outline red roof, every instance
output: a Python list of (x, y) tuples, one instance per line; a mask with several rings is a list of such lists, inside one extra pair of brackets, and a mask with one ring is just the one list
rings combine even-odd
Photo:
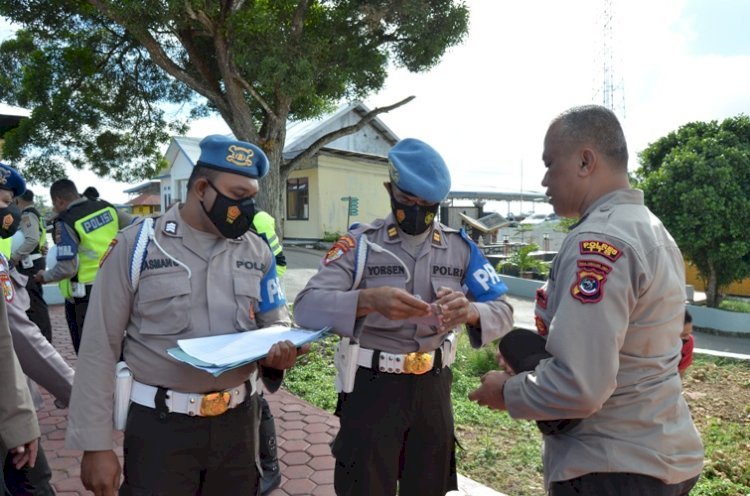
[(156, 194), (151, 194), (145, 193), (138, 196), (137, 197), (126, 202), (127, 205), (136, 206), (160, 206), (160, 195)]

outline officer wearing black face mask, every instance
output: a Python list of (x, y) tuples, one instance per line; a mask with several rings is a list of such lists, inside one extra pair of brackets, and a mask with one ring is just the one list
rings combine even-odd
[(450, 366), (455, 358), (457, 329), (465, 323), (472, 346), (485, 345), (507, 333), (512, 328), (512, 308), (503, 298), (506, 288), (490, 264), (467, 235), (441, 224), (435, 218), (439, 205), (450, 190), (450, 173), (441, 156), (425, 142), (406, 138), (394, 146), (388, 154), (390, 179), (384, 186), (390, 197), (391, 213), (385, 218), (358, 226), (336, 242), (323, 261), (320, 270), (297, 296), (294, 307), (295, 320), (302, 326), (329, 326), (342, 337), (337, 353), (338, 363), (356, 364), (353, 368), (340, 367), (337, 383), (341, 427), (331, 449), (336, 459), (334, 483), (337, 496), (388, 496), (399, 495), (441, 496), (456, 488), (454, 428), (450, 397), (452, 377)]
[(85, 487), (99, 494), (115, 494), (120, 483), (120, 465), (112, 446), (114, 369), (121, 355), (134, 376), (124, 438), (124, 482), (119, 494), (207, 495), (257, 494), (259, 483), (257, 456), (259, 420), (258, 376), (271, 392), (279, 388), (284, 369), (293, 366), (298, 352), (289, 340), (275, 343), (265, 359), (227, 371), (217, 377), (171, 358), (167, 351), (183, 339), (255, 330), (277, 324), (292, 324), (276, 273), (275, 258), (265, 240), (249, 229), (254, 211), (254, 197), (270, 165), (263, 151), (254, 145), (215, 134), (200, 141), (201, 153), (188, 182), (185, 202), (171, 207), (152, 224), (149, 218), (120, 231), (102, 260), (88, 309), (71, 402), (66, 446), (84, 451), (80, 474)]

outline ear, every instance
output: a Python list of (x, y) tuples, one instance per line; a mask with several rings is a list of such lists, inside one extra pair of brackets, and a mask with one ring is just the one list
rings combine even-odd
[(197, 195), (201, 201), (203, 201), (206, 190), (208, 186), (208, 181), (205, 177), (201, 177), (195, 180), (194, 188)]
[(581, 177), (590, 176), (594, 171), (597, 165), (597, 158), (596, 154), (593, 149), (588, 148), (584, 148), (581, 152), (580, 157), (581, 162), (579, 167), (578, 174)]

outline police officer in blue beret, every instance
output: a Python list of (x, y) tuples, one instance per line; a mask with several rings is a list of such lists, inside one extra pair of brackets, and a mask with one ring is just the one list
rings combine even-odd
[(172, 358), (166, 351), (183, 339), (255, 330), (277, 324), (291, 325), (283, 292), (279, 288), (274, 256), (266, 242), (251, 230), (259, 181), (268, 171), (269, 161), (261, 149), (249, 143), (217, 135), (202, 139), (200, 156), (188, 181), (186, 202), (173, 206), (153, 223), (149, 218), (122, 230), (115, 238), (102, 262), (92, 293), (79, 355), (67, 433), (68, 448), (84, 450), (80, 474), (85, 487), (101, 495), (114, 495), (120, 483), (120, 465), (113, 448), (113, 372), (121, 354), (133, 378), (124, 442), (124, 482), (119, 494), (202, 495), (257, 494), (259, 484), (258, 459), (259, 402), (257, 388), (259, 375), (271, 392), (279, 388), (284, 370), (294, 365), (298, 352), (290, 341), (276, 342), (265, 359), (227, 371), (217, 377)]
[(335, 243), (324, 259), (319, 271), (298, 295), (294, 307), (295, 319), (301, 326), (329, 326), (342, 337), (336, 354), (338, 405), (341, 427), (331, 448), (336, 459), (334, 482), (337, 496), (386, 496), (399, 495), (441, 496), (457, 488), (454, 425), (450, 397), (452, 378), (450, 366), (455, 358), (457, 332), (465, 324), (473, 347), (485, 345), (507, 333), (512, 327), (512, 308), (503, 298), (506, 288), (490, 264), (466, 234), (437, 222), (438, 207), (450, 190), (450, 175), (444, 160), (431, 146), (417, 139), (403, 139), (388, 154), (390, 180), (384, 184), (392, 205), (388, 217), (355, 227)]

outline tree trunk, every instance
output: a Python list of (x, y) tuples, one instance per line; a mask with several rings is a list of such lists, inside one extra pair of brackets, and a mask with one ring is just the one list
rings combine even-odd
[(257, 196), (258, 207), (271, 215), (276, 220), (276, 228), (279, 236), (283, 238), (284, 209), (283, 200), (283, 194), (286, 183), (286, 173), (282, 172), (281, 162), (282, 158), (280, 150), (268, 150), (266, 151), (270, 164), (269, 173), (263, 178), (259, 180), (259, 192)]
[(720, 297), (718, 292), (716, 272), (714, 268), (713, 263), (709, 262), (709, 271), (707, 284), (706, 289), (706, 305), (713, 308), (718, 307), (720, 301)]

